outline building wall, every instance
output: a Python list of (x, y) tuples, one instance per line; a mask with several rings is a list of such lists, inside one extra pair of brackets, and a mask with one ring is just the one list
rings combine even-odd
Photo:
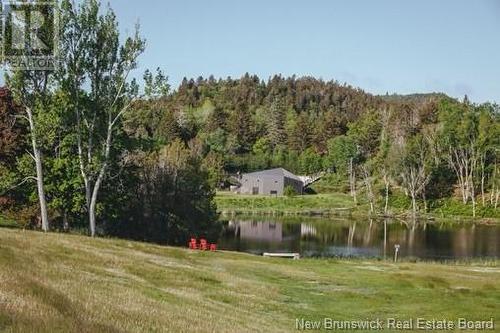
[(241, 181), (242, 185), (240, 189), (240, 193), (245, 194), (254, 194), (253, 188), (258, 188), (258, 194), (263, 195), (271, 195), (271, 194), (280, 196), (283, 195), (284, 184), (283, 177), (277, 176), (271, 176), (263, 175), (257, 176), (247, 175), (243, 175)]
[(296, 193), (301, 194), (303, 194), (303, 185), (302, 181), (298, 181), (298, 180), (286, 177), (284, 179), (284, 184), (283, 188), (287, 187), (285, 186), (290, 186), (294, 188)]
[(245, 194), (255, 194), (253, 190), (255, 187), (257, 190), (257, 194), (262, 195), (273, 195), (282, 196), (284, 193), (284, 188), (287, 186), (292, 186), (298, 194), (302, 194), (303, 185), (302, 182), (291, 178), (279, 176), (273, 176), (261, 175), (257, 176), (249, 175), (243, 175), (241, 181), (242, 185), (240, 189), (240, 193)]

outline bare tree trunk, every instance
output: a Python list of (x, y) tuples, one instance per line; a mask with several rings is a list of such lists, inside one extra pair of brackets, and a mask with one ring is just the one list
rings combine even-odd
[(386, 259), (387, 245), (387, 219), (384, 219), (384, 260)]
[(463, 157), (463, 158), (465, 181), (464, 186), (465, 184), (465, 188), (466, 204), (470, 197), (471, 191), (470, 185), (470, 181), (469, 160), (465, 157)]
[(497, 177), (497, 162), (495, 158), (494, 171), (493, 169), (492, 180), (492, 184), (490, 194), (490, 204), (494, 206), (495, 196), (497, 193), (497, 186), (498, 182)]
[(374, 206), (374, 197), (371, 184), (370, 176), (367, 169), (365, 165), (363, 165), (362, 168), (364, 180), (365, 185), (367, 193), (367, 198), (369, 202), (370, 206), (370, 209), (369, 214), (371, 214), (375, 211)]
[(111, 149), (112, 139), (113, 126), (119, 116), (117, 116), (114, 121), (109, 113), (109, 117), (107, 133), (105, 145), (104, 160), (95, 183), (93, 187), (91, 199), (90, 203), (89, 216), (89, 224), (91, 236), (94, 237), (96, 232), (96, 209), (98, 194), (107, 169), (110, 153)]
[(67, 214), (66, 208), (65, 210), (64, 208), (63, 215), (63, 229), (65, 232), (69, 231), (68, 212)]
[(89, 212), (89, 224), (91, 236), (94, 237), (96, 233), (96, 209), (98, 194), (105, 174), (107, 167), (107, 162), (105, 162), (101, 168), (99, 175), (93, 188), (92, 193)]
[(353, 198), (354, 204), (357, 205), (357, 201), (356, 184), (356, 178), (355, 171), (353, 165), (353, 158), (351, 158), (349, 162), (349, 177), (350, 189), (350, 193)]
[(485, 156), (483, 153), (480, 158), (481, 170), (481, 191), (482, 205), (484, 208), (485, 204), (485, 190), (484, 188), (486, 175), (485, 177)]
[(472, 205), (473, 217), (476, 217), (476, 202), (474, 186), (472, 179), (471, 182), (470, 187), (471, 195)]
[(386, 215), (386, 217), (388, 213), (388, 209), (389, 191), (389, 183), (387, 175), (387, 173), (384, 169), (383, 181), (384, 179), (385, 189), (385, 200), (384, 211), (384, 215)]
[(494, 197), (496, 190), (496, 163), (494, 169), (493, 173), (492, 178), (493, 179), (491, 188), (490, 193), (490, 205), (493, 205), (494, 201)]
[[(85, 193), (86, 206), (89, 217), (89, 224), (91, 237), (95, 235), (95, 213), (91, 213), (92, 209), (92, 190), (91, 186), (92, 180), (88, 174), (86, 168), (84, 158), (81, 127), (81, 115), (80, 111), (77, 106), (76, 112), (77, 124), (77, 144), (80, 172), (84, 181)], [(92, 159), (92, 150), (91, 141), (89, 138), (89, 145), (87, 148), (87, 163), (90, 164)], [(88, 135), (91, 136), (92, 132)]]
[(412, 214), (414, 219), (416, 219), (417, 213), (418, 208), (416, 200), (417, 196), (423, 191), (429, 179), (429, 176), (425, 174), (425, 170), (423, 166), (419, 166), (418, 169), (411, 167), (407, 170), (401, 174), (403, 181), (404, 187), (407, 188), (412, 200)]
[(426, 194), (425, 187), (422, 191), (422, 198), (424, 206), (424, 213), (427, 213), (428, 210), (426, 198)]
[(94, 186), (91, 199), (89, 210), (89, 223), (90, 233), (91, 237), (94, 237), (96, 233), (96, 209), (98, 193), (100, 188), (101, 182), (101, 180), (98, 180)]
[(448, 156), (448, 161), (449, 165), (453, 168), (457, 177), (462, 197), (463, 203), (466, 204), (468, 200), (468, 193), (467, 189), (468, 175), (466, 169), (467, 160), (465, 157), (466, 154), (463, 149), (451, 147), (450, 146)]
[(46, 232), (49, 231), (49, 224), (47, 206), (45, 193), (44, 188), (43, 170), (42, 163), (42, 156), (37, 144), (35, 126), (31, 109), (27, 107), (26, 111), (28, 118), (30, 128), (32, 145), (33, 153), (33, 157), (35, 161), (36, 171), (37, 188), (38, 194), (41, 213), (42, 230)]
[(496, 191), (495, 202), (494, 206), (495, 210), (497, 209), (498, 205), (498, 203), (500, 195), (500, 189), (497, 189)]
[(413, 219), (417, 218), (416, 217), (417, 211), (416, 197), (417, 177), (416, 171), (415, 173), (414, 169), (411, 169), (410, 172), (410, 192), (412, 200), (412, 205)]
[(412, 215), (413, 219), (416, 219), (417, 212), (417, 208), (416, 199), (414, 192), (412, 190), (411, 194), (412, 204)]
[(89, 207), (89, 213), (88, 211), (89, 217), (89, 223), (90, 235), (91, 237), (95, 237), (96, 231), (96, 218), (95, 214), (97, 201), (97, 192), (94, 193), (96, 193), (95, 197), (93, 194), (92, 198), (91, 203)]
[(475, 148), (475, 143), (471, 141), (471, 149), (472, 153), (471, 156), (470, 165), (469, 188), (470, 194), (472, 202), (473, 213), (473, 217), (476, 217), (476, 202), (475, 181), (475, 177), (474, 177), (476, 170), (478, 160), (477, 159), (478, 153)]

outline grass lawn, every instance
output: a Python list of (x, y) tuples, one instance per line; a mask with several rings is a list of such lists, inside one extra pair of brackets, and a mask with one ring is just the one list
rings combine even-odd
[(251, 212), (260, 213), (279, 213), (302, 214), (347, 213), (351, 212), (354, 208), (358, 210), (363, 209), (363, 207), (355, 207), (352, 198), (348, 195), (340, 193), (330, 194), (325, 194), (305, 195), (289, 197), (275, 197), (260, 195), (248, 195), (236, 194), (228, 192), (218, 192), (215, 199), (217, 204), (218, 210), (222, 212), (232, 212), (247, 213)]
[[(283, 196), (277, 197), (262, 195), (246, 195), (223, 191), (218, 191), (215, 199), (219, 211), (223, 213), (233, 213), (247, 215), (257, 214), (288, 215), (310, 215), (341, 216), (350, 215), (364, 217), (369, 216), (369, 206), (367, 202), (361, 195), (358, 199), (358, 205), (354, 205), (352, 198), (348, 194), (340, 193), (327, 193), (289, 197)], [(433, 217), (437, 219), (472, 220), (471, 207), (462, 204), (453, 198), (429, 203), (432, 207), (428, 213), (422, 216)], [(478, 207), (476, 219), (500, 224), (500, 210), (496, 210), (492, 207)], [(401, 216), (409, 215), (410, 209), (401, 203), (402, 196), (398, 196), (396, 201), (391, 197), (389, 208), (392, 215)], [(378, 212), (380, 217), (383, 209), (378, 207)], [(408, 199), (404, 198), (405, 204)]]
[(245, 254), (222, 252), (208, 253), (121, 240), (93, 239), (82, 236), (34, 232), (0, 228), (0, 331), (14, 332), (294, 332), (296, 318), (315, 319), (330, 317), (342, 320), (397, 317), (402, 319), (418, 317), (455, 320), (459, 317), (480, 320), (495, 319), (500, 326), (500, 269), (497, 262), (466, 264), (402, 263), (396, 264), (365, 260), (343, 261), (316, 259), (291, 260), (266, 258)]

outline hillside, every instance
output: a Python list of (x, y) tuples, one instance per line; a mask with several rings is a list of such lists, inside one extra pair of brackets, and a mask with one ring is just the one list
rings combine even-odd
[(388, 102), (408, 103), (423, 104), (428, 102), (432, 100), (446, 99), (450, 99), (450, 97), (443, 93), (433, 92), (435, 93), (419, 93), (403, 95), (401, 94), (393, 94), (379, 95), (377, 96)]
[(495, 262), (464, 265), (450, 265), (415, 263), (393, 264), (373, 261), (291, 260), (270, 259), (243, 254), (221, 252), (204, 253), (121, 240), (95, 239), (79, 236), (59, 234), (48, 234), (0, 228), (0, 332), (34, 331), (41, 332), (145, 332), (149, 331), (202, 332), (288, 332), (295, 329), (295, 318), (316, 319), (327, 317), (345, 319), (386, 318), (390, 317), (409, 318), (419, 316), (431, 319), (435, 316), (454, 320), (462, 316), (472, 319), (500, 319), (498, 308), (500, 301), (500, 270)]

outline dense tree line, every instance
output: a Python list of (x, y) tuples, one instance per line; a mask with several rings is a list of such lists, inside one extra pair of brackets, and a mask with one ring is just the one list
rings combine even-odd
[(247, 74), (238, 79), (197, 78), (183, 80), (177, 89), (172, 90), (164, 73), (146, 71), (142, 86), (129, 77), (146, 45), (139, 32), (124, 40), (119, 37), (117, 20), (111, 8), (103, 11), (97, 0), (87, 0), (76, 6), (70, 0), (61, 3), (61, 67), (56, 71), (18, 71), (9, 73), (0, 97), (0, 208), (3, 213), (29, 225), (49, 229), (89, 228), (90, 234), (103, 233), (170, 243), (182, 242), (190, 234), (210, 234), (217, 231), (215, 207), (213, 199), (215, 188), (228, 186), (232, 182), (230, 175), (240, 172), (280, 166), (298, 174), (328, 173), (326, 179), (332, 190), (349, 192), (355, 203), (362, 200), (369, 204), (370, 213), (389, 213), (401, 195), (406, 198), (413, 213), (427, 211), (444, 198), (458, 197), (474, 216), (479, 211), (497, 211), (500, 189), (498, 163), (500, 130), (499, 107), (493, 104), (474, 105), (465, 98), (462, 102), (440, 94), (375, 96), (346, 84), (307, 77), (284, 77), (278, 74), (266, 80)]
[[(144, 89), (140, 90), (137, 83), (129, 77), (146, 45), (137, 28), (134, 35), (124, 39), (120, 38), (116, 17), (110, 8), (103, 9), (98, 1), (90, 0), (77, 4), (67, 0), (61, 2), (60, 66), (54, 71), (44, 70), (10, 70), (6, 76), (7, 87), (1, 91), (0, 120), (1, 163), (0, 168), (0, 210), (2, 215), (12, 218), (27, 226), (44, 229), (88, 229), (90, 235), (111, 234), (166, 243), (184, 242), (188, 236), (210, 235), (217, 226), (216, 210), (212, 200), (214, 192), (198, 148), (184, 140), (176, 139), (177, 133), (165, 138), (162, 131), (141, 133), (131, 130), (134, 117), (140, 118), (141, 104), (154, 105), (168, 94), (168, 83), (161, 72), (156, 75), (146, 74)], [(153, 127), (156, 121), (147, 114), (144, 119)]]
[(374, 96), (344, 84), (307, 77), (284, 77), (277, 75), (266, 81), (246, 73), (241, 79), (217, 79), (211, 78), (184, 79), (177, 90), (162, 99), (163, 116), (159, 118), (157, 131), (167, 131), (169, 138), (178, 137), (186, 142), (195, 141), (203, 146), (203, 155), (209, 157), (206, 162), (217, 186), (231, 173), (281, 166), (299, 174), (312, 174), (322, 171), (329, 171), (344, 176), (349, 185), (349, 191), (356, 202), (360, 190), (373, 211), (382, 206), (386, 214), (388, 210), (390, 193), (402, 193), (409, 199), (413, 213), (428, 210), (428, 201), (460, 195), (464, 204), (470, 203), (472, 215), (476, 215), (477, 197), (479, 193), (482, 207), (498, 208), (498, 184), (499, 110), (498, 105), (488, 103), (477, 105), (470, 103), (466, 97), (461, 101), (450, 98), (443, 94), (419, 94), (404, 96)]

